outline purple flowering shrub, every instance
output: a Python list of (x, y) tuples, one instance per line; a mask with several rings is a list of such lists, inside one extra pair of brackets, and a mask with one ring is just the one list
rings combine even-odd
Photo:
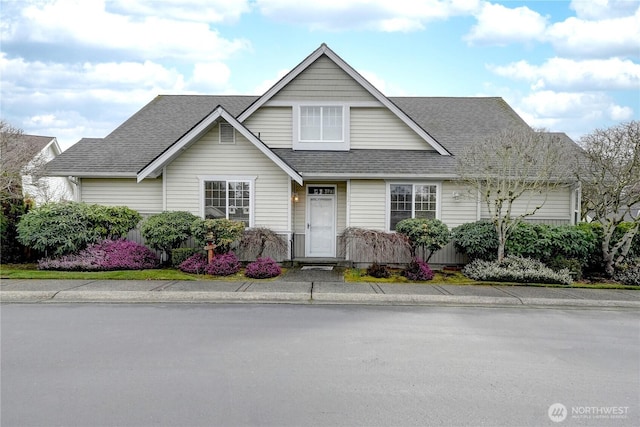
[(225, 254), (216, 255), (210, 263), (206, 265), (205, 272), (210, 275), (219, 276), (227, 276), (235, 274), (239, 271), (241, 267), (238, 258), (233, 252), (229, 252)]
[(425, 281), (433, 279), (434, 273), (428, 265), (428, 264), (418, 257), (414, 257), (402, 274), (408, 279), (414, 281)]
[(256, 258), (256, 261), (249, 263), (246, 267), (245, 272), (245, 276), (258, 279), (275, 277), (281, 274), (282, 271), (279, 265), (272, 258), (266, 257)]
[(203, 253), (196, 253), (189, 257), (179, 265), (179, 269), (184, 272), (194, 274), (203, 274), (207, 265), (207, 255)]
[(121, 239), (116, 240), (104, 240), (98, 243), (92, 244), (78, 253), (73, 255), (68, 255), (53, 259), (44, 259), (39, 261), (38, 268), (44, 270), (62, 270), (85, 271), (108, 270), (136, 270), (156, 268), (159, 264), (159, 260), (155, 253), (145, 246), (132, 241)]

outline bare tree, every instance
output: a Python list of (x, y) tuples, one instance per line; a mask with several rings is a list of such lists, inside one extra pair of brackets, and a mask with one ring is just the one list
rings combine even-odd
[(0, 200), (5, 200), (11, 198), (23, 198), (23, 177), (27, 176), (31, 177), (32, 183), (36, 188), (42, 177), (42, 172), (47, 160), (43, 153), (39, 152), (41, 147), (28, 144), (25, 140), (22, 130), (13, 126), (4, 120), (0, 120)]
[[(580, 139), (585, 152), (577, 173), (582, 185), (582, 217), (589, 217), (603, 225), (602, 253), (604, 260), (606, 273), (610, 275), (625, 261), (633, 240), (640, 230), (640, 121), (632, 121), (604, 129), (598, 129)], [(614, 233), (620, 224), (628, 220), (631, 224), (622, 237), (614, 241)]]
[(570, 185), (571, 174), (567, 165), (572, 163), (567, 156), (576, 156), (571, 150), (572, 142), (563, 134), (556, 134), (524, 128), (513, 128), (504, 130), (480, 142), (470, 145), (457, 159), (457, 173), (475, 197), (479, 197), (486, 206), (497, 233), (499, 243), (497, 257), (500, 262), (504, 259), (506, 242), (515, 226), (525, 218), (533, 215), (542, 208), (546, 201), (548, 193), (558, 187)]

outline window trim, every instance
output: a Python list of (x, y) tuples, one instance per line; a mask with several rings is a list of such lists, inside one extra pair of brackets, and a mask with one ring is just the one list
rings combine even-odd
[(442, 182), (426, 181), (396, 180), (392, 181), (386, 181), (386, 195), (385, 218), (385, 227), (387, 232), (395, 232), (395, 230), (391, 230), (390, 224), (391, 218), (391, 185), (411, 185), (412, 189), (411, 218), (415, 218), (415, 185), (421, 185), (436, 186), (436, 202), (435, 219), (441, 219), (442, 201)]
[[(317, 101), (296, 102), (292, 104), (292, 118), (293, 150), (321, 150), (348, 151), (350, 148), (350, 104), (346, 102)], [(303, 107), (317, 107), (324, 108), (339, 107), (342, 111), (342, 132), (340, 140), (302, 140), (301, 117)]]
[[(225, 187), (228, 191), (228, 182), (249, 182), (250, 199), (249, 226), (246, 228), (250, 228), (254, 227), (255, 221), (255, 182), (258, 176), (212, 175), (204, 175), (202, 176), (198, 176), (199, 194), (199, 214), (201, 218), (205, 218), (205, 182), (216, 181), (225, 181)], [(227, 218), (228, 220), (229, 210), (227, 205)], [(227, 202), (228, 200), (228, 193), (227, 194)]]

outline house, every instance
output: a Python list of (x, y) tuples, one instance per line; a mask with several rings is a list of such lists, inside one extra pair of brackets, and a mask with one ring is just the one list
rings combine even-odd
[[(460, 196), (464, 191), (455, 174), (455, 156), (468, 145), (505, 127), (529, 127), (502, 98), (386, 97), (324, 43), (261, 96), (220, 96), (178, 95), (157, 97), (103, 139), (84, 138), (48, 165), (49, 175), (74, 176), (79, 184), (78, 201), (129, 206), (144, 215), (179, 210), (209, 218), (224, 217), (245, 222), (248, 227), (267, 227), (285, 236), (291, 242), (290, 259), (344, 259), (359, 262), (358, 251), (341, 251), (339, 235), (348, 227), (393, 231), (398, 220), (415, 216), (442, 219), (450, 228), (486, 217), (487, 212), (477, 200)], [(573, 223), (578, 188), (569, 186), (548, 194), (545, 206), (536, 213), (536, 220), (558, 224)], [(432, 262), (456, 262), (460, 258), (450, 246)], [(567, 136), (564, 142), (574, 144)]]
[(43, 176), (45, 164), (59, 155), (62, 151), (56, 137), (20, 134), (7, 140), (6, 153), (2, 153), (17, 164), (13, 165), (20, 168), (22, 175), (22, 190), (25, 198), (33, 200), (37, 206), (48, 202), (66, 200), (72, 200), (74, 196), (74, 186), (68, 177)]

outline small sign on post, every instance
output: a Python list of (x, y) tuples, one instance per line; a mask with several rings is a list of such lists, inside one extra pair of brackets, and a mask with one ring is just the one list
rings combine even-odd
[(215, 245), (211, 242), (210, 242), (203, 248), (207, 251), (208, 255), (208, 263), (210, 264), (212, 261), (215, 255), (215, 251), (216, 245)]

